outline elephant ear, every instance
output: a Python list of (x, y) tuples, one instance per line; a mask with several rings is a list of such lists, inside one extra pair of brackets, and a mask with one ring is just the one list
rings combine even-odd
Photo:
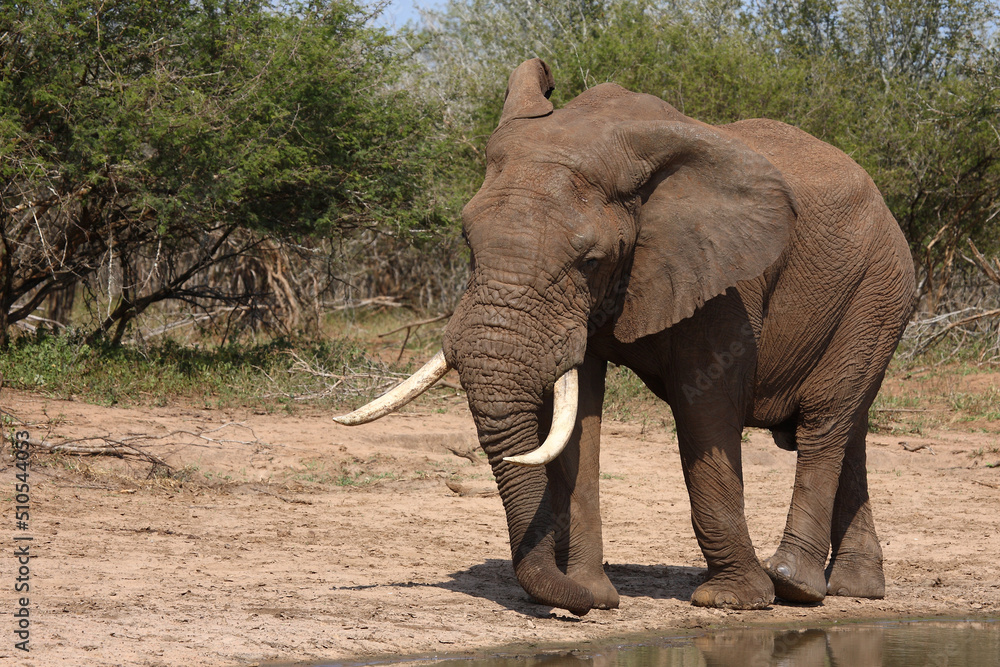
[(500, 126), (511, 120), (522, 118), (534, 118), (548, 115), (553, 112), (553, 105), (548, 98), (554, 88), (554, 80), (546, 63), (540, 59), (536, 58), (524, 62), (515, 69), (510, 76), (500, 121)]
[(698, 307), (740, 281), (760, 276), (783, 253), (797, 217), (794, 197), (780, 172), (764, 157), (740, 141), (706, 125), (690, 122), (628, 122), (617, 134), (617, 141), (633, 159), (633, 169), (623, 171), (617, 184), (620, 193), (636, 192), (642, 197), (636, 246), (625, 299), (615, 326), (615, 337), (626, 343), (663, 330), (692, 315)]

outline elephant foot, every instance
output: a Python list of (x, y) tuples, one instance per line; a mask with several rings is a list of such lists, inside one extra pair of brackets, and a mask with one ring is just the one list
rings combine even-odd
[(827, 570), (827, 595), (874, 599), (883, 599), (885, 594), (885, 580), (881, 560), (862, 556), (855, 557), (851, 556), (838, 555), (831, 563)]
[(582, 586), (590, 590), (593, 596), (593, 608), (605, 610), (619, 608), (620, 598), (616, 589), (602, 569), (597, 573), (568, 571), (568, 576)]
[(547, 562), (541, 565), (526, 558), (515, 567), (515, 572), (521, 586), (535, 603), (565, 609), (579, 616), (585, 616), (594, 606), (594, 600), (590, 590), (556, 569), (554, 562), (549, 566)]
[(765, 609), (774, 601), (775, 588), (772, 582), (759, 566), (746, 571), (709, 573), (709, 578), (694, 591), (690, 602), (695, 606), (746, 610)]
[(527, 590), (530, 602), (543, 606), (564, 609), (577, 616), (583, 617), (594, 608), (594, 604), (585, 593), (581, 596), (585, 598), (583, 601), (576, 599), (569, 601), (553, 597), (535, 595)]
[(814, 563), (803, 555), (794, 551), (780, 549), (762, 565), (774, 584), (776, 597), (790, 602), (803, 603), (820, 603), (826, 595), (827, 584), (822, 565)]

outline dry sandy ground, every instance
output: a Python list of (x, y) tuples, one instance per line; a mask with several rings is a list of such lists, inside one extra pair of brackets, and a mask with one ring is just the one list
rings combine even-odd
[[(765, 611), (737, 612), (693, 608), (687, 600), (705, 570), (692, 530), (675, 440), (668, 428), (606, 422), (602, 480), (607, 569), (622, 595), (620, 610), (592, 612), (582, 619), (529, 602), (512, 575), (502, 507), (483, 459), (455, 455), (475, 446), (473, 426), (460, 398), (437, 398), (408, 413), (355, 429), (336, 426), (319, 411), (282, 415), (180, 408), (105, 408), (4, 389), (2, 411), (26, 422), (33, 438), (54, 442), (81, 436), (165, 435), (177, 430), (202, 431), (239, 421), (209, 435), (214, 442), (177, 434), (143, 445), (192, 479), (134, 483), (101, 470), (144, 474), (149, 466), (112, 459), (40, 456), (32, 465), (29, 534), (34, 537), (30, 570), (30, 655), (13, 649), (11, 616), (5, 617), (0, 663), (27, 665), (238, 665), (279, 661), (362, 660), (393, 654), (453, 653), (506, 645), (575, 645), (660, 628), (680, 629), (890, 617), (1000, 617), (1000, 473), (997, 434), (949, 431), (904, 438), (909, 446), (930, 445), (911, 453), (900, 444), (901, 436), (870, 436), (869, 463), (874, 509), (886, 557), (887, 597), (882, 601), (831, 598), (815, 607), (776, 605)], [(767, 433), (754, 431), (744, 449), (748, 521), (761, 557), (769, 556), (778, 543), (791, 491), (795, 455), (775, 448)], [(11, 606), (14, 469), (6, 452), (0, 479), (6, 545), (1, 567), (5, 610)]]

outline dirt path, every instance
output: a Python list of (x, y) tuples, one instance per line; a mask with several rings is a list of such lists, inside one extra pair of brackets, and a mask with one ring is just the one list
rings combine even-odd
[[(670, 429), (606, 422), (602, 487), (607, 572), (622, 594), (621, 609), (577, 617), (530, 603), (513, 578), (501, 505), (485, 461), (455, 455), (476, 445), (470, 417), (455, 399), (445, 414), (411, 412), (355, 429), (334, 426), (326, 414), (288, 416), (173, 408), (105, 408), (4, 390), (3, 410), (30, 423), (31, 436), (52, 441), (86, 435), (166, 434), (176, 430), (204, 431), (231, 421), (242, 423), (208, 435), (233, 442), (208, 442), (177, 434), (147, 448), (191, 478), (134, 484), (116, 459), (42, 456), (31, 469), (30, 655), (14, 650), (9, 615), (0, 648), (0, 663), (28, 665), (225, 665), (463, 651), (508, 644), (577, 644), (649, 629), (919, 616), (1000, 616), (1000, 468), (985, 467), (1000, 460), (997, 434), (950, 431), (909, 438), (907, 452), (898, 436), (870, 436), (869, 463), (874, 509), (886, 556), (887, 596), (882, 602), (831, 598), (816, 608), (775, 604), (769, 611), (739, 612), (697, 609), (687, 603), (704, 570), (693, 534), (675, 442)], [(766, 433), (754, 431), (744, 449), (748, 521), (761, 557), (769, 556), (778, 543), (791, 491), (795, 455), (776, 448)], [(6, 454), (0, 478), (7, 546), (2, 567), (6, 606), (11, 602), (14, 467)]]

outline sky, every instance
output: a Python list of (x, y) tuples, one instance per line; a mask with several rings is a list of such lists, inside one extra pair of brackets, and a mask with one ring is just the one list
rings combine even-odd
[(420, 17), (417, 8), (429, 8), (440, 7), (444, 1), (430, 0), (391, 0), (385, 11), (378, 20), (378, 24), (383, 25), (391, 29), (401, 27), (409, 21), (418, 22)]

